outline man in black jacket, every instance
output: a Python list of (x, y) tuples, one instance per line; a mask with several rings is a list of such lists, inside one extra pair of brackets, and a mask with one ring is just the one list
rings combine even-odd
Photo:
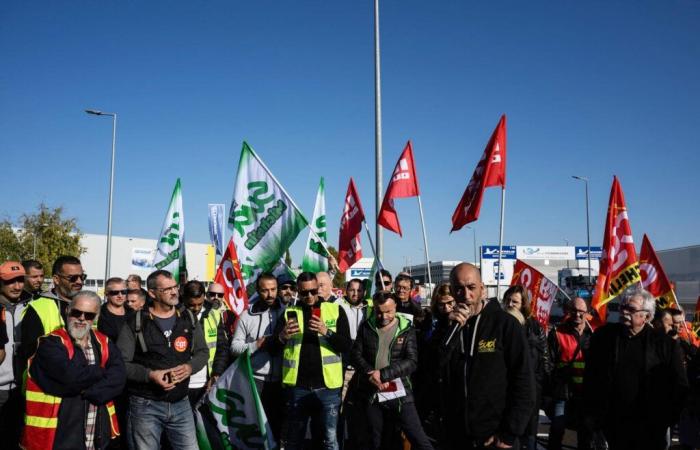
[(385, 419), (397, 420), (410, 442), (413, 449), (433, 449), (421, 425), (413, 399), (409, 377), (416, 369), (418, 356), (415, 331), (407, 319), (396, 314), (396, 299), (394, 294), (379, 292), (373, 296), (373, 314), (369, 319), (361, 324), (351, 354), (351, 359), (356, 370), (355, 377), (359, 383), (357, 396), (364, 400), (366, 413), (371, 430), (372, 448), (376, 449), (387, 448), (381, 444)]
[(598, 328), (592, 336), (584, 374), (584, 394), (587, 425), (596, 432), (602, 431), (611, 450), (659, 450), (667, 448), (666, 431), (670, 425), (677, 422), (688, 387), (688, 380), (683, 366), (681, 349), (677, 342), (666, 334), (655, 332), (648, 323), (654, 315), (655, 300), (651, 294), (644, 290), (628, 290), (622, 295), (620, 323), (611, 323)]
[(486, 291), (477, 268), (471, 264), (463, 263), (455, 267), (450, 274), (450, 283), (457, 305), (448, 318), (461, 327), (454, 337), (446, 341), (441, 352), (441, 360), (446, 380), (445, 416), (447, 424), (448, 448), (454, 449), (473, 448), (509, 448), (517, 443), (517, 436), (522, 435), (529, 420), (534, 403), (535, 391), (533, 374), (529, 362), (529, 351), (524, 329), (514, 317), (502, 310), (497, 300), (486, 300)]

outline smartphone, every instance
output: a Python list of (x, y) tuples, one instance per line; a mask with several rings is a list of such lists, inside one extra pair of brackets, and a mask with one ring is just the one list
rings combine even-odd
[(298, 323), (297, 311), (290, 311), (288, 312), (287, 313), (287, 321), (294, 321)]
[(320, 307), (317, 306), (312, 308), (312, 313), (313, 317), (320, 319), (321, 315), (321, 311)]

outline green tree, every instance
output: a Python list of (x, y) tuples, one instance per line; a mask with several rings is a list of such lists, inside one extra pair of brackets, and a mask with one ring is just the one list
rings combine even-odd
[(13, 228), (11, 220), (7, 219), (0, 222), (0, 256), (3, 260), (12, 259), (18, 260), (31, 259), (37, 259), (44, 265), (46, 276), (50, 276), (52, 263), (60, 255), (73, 255), (79, 257), (85, 250), (80, 244), (82, 234), (77, 225), (77, 219), (63, 217), (63, 207), (50, 208), (42, 202), (35, 213), (25, 213), (20, 216), (17, 228)]
[[(337, 272), (333, 280), (333, 285), (334, 287), (343, 289), (345, 286), (345, 272)], [(338, 258), (338, 251), (332, 246), (328, 246), (328, 249), (333, 257), (337, 260)]]

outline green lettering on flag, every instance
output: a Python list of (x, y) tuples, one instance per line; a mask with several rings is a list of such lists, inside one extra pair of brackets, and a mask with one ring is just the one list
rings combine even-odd
[[(328, 270), (327, 253), (325, 249), (325, 245), (327, 241), (326, 214), (325, 209), (325, 187), (324, 178), (321, 177), (315, 204), (314, 213), (310, 227), (311, 229), (308, 238), (302, 265), (302, 270), (315, 273)], [(320, 243), (319, 238), (324, 241)]]
[(182, 202), (181, 180), (178, 178), (175, 185), (158, 241), (157, 249), (153, 263), (156, 268), (170, 271), (178, 283), (180, 279), (180, 274), (186, 267), (185, 237), (184, 216)]

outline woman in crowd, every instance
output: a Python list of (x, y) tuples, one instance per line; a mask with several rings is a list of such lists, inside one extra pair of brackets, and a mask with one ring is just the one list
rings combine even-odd
[(520, 444), (522, 449), (533, 450), (537, 447), (536, 440), (539, 421), (539, 413), (542, 397), (542, 391), (545, 375), (549, 370), (549, 361), (547, 349), (546, 333), (532, 312), (531, 303), (528, 293), (523, 286), (516, 285), (511, 287), (504, 293), (503, 302), (506, 310), (511, 309), (518, 311), (521, 315), (524, 322), (517, 315), (513, 314), (525, 328), (530, 351), (530, 363), (534, 373), (536, 385), (536, 403), (528, 426), (523, 437), (521, 437)]

